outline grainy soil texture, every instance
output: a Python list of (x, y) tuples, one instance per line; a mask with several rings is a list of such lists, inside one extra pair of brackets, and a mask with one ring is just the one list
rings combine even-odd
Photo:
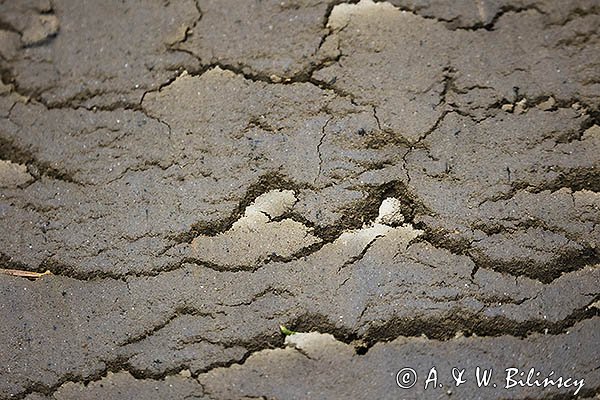
[(600, 0), (358, 0), (0, 0), (0, 399), (34, 400), (103, 399), (600, 399)]

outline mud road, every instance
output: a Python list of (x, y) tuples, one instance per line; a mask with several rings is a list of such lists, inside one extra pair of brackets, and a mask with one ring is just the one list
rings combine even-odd
[(598, 398), (600, 387), (600, 2), (596, 0), (404, 0), (345, 2), (337, 0), (207, 0), (147, 1), (5, 0), (0, 9), (0, 399), (56, 399), (549, 399)]

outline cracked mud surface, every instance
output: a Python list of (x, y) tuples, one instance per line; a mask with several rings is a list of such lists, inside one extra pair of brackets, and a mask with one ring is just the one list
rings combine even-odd
[[(52, 273), (35, 280), (0, 273), (0, 399), (196, 398), (200, 399), (411, 398), (551, 399), (598, 396), (600, 392), (600, 77), (600, 4), (597, 0), (557, 1), (528, 0), (343, 2), (338, 0), (116, 2), (26, 0), (0, 2), (0, 269)], [(577, 387), (503, 387), (504, 370), (512, 367), (586, 381), (574, 397)], [(418, 385), (401, 390), (395, 374), (407, 366), (419, 372)], [(497, 387), (476, 387), (475, 367), (495, 369)], [(423, 388), (432, 365), (437, 368), (443, 388)], [(455, 388), (451, 370), (465, 368), (469, 381)], [(283, 337), (280, 325), (306, 333)]]

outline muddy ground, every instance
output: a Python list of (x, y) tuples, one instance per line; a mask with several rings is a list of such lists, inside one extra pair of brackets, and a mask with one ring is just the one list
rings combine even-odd
[[(597, 398), (600, 388), (600, 1), (596, 0), (405, 0), (342, 2), (335, 0), (211, 0), (151, 1), (7, 0), (0, 3), (0, 268), (49, 273), (36, 279), (0, 273), (0, 399), (351, 399), (544, 399)], [(482, 371), (490, 371), (491, 379), (481, 382)], [(299, 334), (285, 336), (280, 325)]]

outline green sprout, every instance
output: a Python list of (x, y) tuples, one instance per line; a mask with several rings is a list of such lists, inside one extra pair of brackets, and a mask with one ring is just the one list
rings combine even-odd
[(297, 332), (291, 330), (282, 325), (280, 325), (280, 330), (283, 335), (288, 336), (296, 334)]

